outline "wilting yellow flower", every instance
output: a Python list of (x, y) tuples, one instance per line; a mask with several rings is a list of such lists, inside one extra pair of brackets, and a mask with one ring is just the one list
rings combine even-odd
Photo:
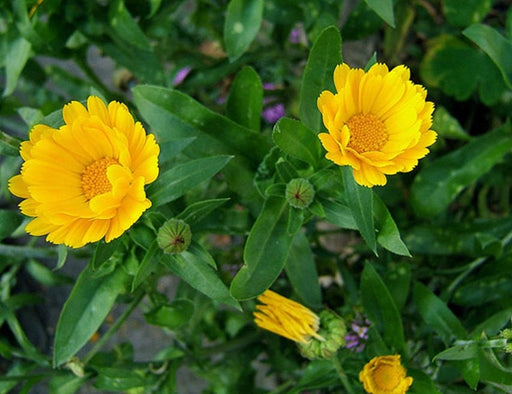
[(337, 92), (323, 91), (318, 99), (317, 104), (323, 118), (323, 122), (329, 133), (320, 133), (319, 138), (327, 151), (326, 158), (341, 166), (348, 165), (353, 168), (353, 174), (357, 183), (369, 187), (386, 184), (386, 176), (400, 172), (409, 172), (415, 167), (420, 159), (429, 153), (428, 147), (436, 141), (437, 133), (430, 129), (432, 122), (431, 116), (434, 109), (433, 103), (426, 101), (426, 90), (420, 85), (411, 82), (409, 69), (402, 65), (389, 70), (385, 64), (374, 64), (367, 73), (361, 69), (351, 69), (346, 63), (337, 66), (334, 72), (334, 81)]
[(110, 102), (108, 108), (99, 97), (90, 96), (87, 101), (87, 108), (75, 100), (63, 108), (64, 125), (57, 129), (41, 124), (34, 126), (29, 135), (30, 139), (21, 144), (20, 153), (24, 161), (20, 174), (9, 179), (9, 190), (15, 195), (24, 199), (20, 204), (21, 213), (34, 218), (26, 227), (26, 231), (34, 236), (47, 235), (47, 240), (56, 244), (64, 244), (76, 248), (103, 238), (108, 242), (124, 233), (152, 204), (145, 194), (144, 185), (153, 182), (158, 176), (158, 160), (159, 148), (153, 135), (147, 135), (140, 122), (135, 122), (125, 105), (118, 102)]
[(413, 383), (413, 377), (406, 377), (406, 371), (400, 362), (400, 355), (387, 355), (375, 357), (365, 365), (363, 370), (359, 373), (359, 380), (363, 383), (365, 391), (372, 394), (405, 394)]
[(300, 343), (306, 343), (313, 337), (322, 341), (325, 339), (317, 333), (319, 329), (319, 318), (316, 314), (306, 307), (298, 303), (280, 295), (270, 290), (267, 290), (257, 298), (263, 304), (256, 307), (257, 311), (254, 312), (255, 323), (262, 328), (284, 337)]

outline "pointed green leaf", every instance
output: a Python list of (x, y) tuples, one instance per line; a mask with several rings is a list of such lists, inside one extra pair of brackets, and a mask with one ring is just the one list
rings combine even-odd
[(231, 295), (228, 289), (219, 277), (209, 262), (204, 260), (201, 255), (197, 255), (188, 250), (177, 255), (163, 254), (161, 261), (165, 266), (194, 288), (212, 299), (234, 307), (239, 310), (241, 310), (239, 303)]
[(18, 36), (7, 44), (7, 51), (5, 59), (6, 78), (3, 96), (8, 96), (15, 90), (19, 77), (26, 63), (30, 56), (31, 48), (32, 48), (31, 43), (21, 36)]
[(373, 208), (373, 192), (370, 188), (362, 186), (356, 183), (353, 177), (352, 168), (345, 166), (341, 168), (342, 172), (348, 206), (350, 209), (353, 217), (361, 234), (369, 248), (377, 255), (376, 233), (375, 232)]
[(5, 238), (10, 236), (21, 224), (23, 220), (22, 216), (16, 212), (11, 210), (4, 209), (0, 209), (0, 241)]
[(388, 289), (380, 277), (371, 264), (366, 263), (361, 276), (361, 294), (363, 306), (368, 317), (372, 322), (376, 324), (378, 330), (383, 336), (385, 342), (388, 346), (396, 351), (402, 352), (406, 350), (402, 321), (398, 310)]
[(337, 27), (331, 26), (322, 31), (316, 40), (310, 52), (304, 72), (301, 87), (299, 109), (300, 119), (305, 125), (316, 133), (321, 131), (322, 124), (321, 115), (317, 107), (317, 99), (323, 90), (334, 90), (333, 73), (336, 66), (342, 63), (341, 48), (341, 37)]
[(231, 61), (238, 59), (247, 49), (256, 36), (260, 28), (263, 16), (264, 0), (231, 0), (228, 5), (224, 29), (224, 39), (227, 53)]
[(365, 0), (366, 4), (373, 10), (389, 25), (394, 28), (395, 26), (395, 22), (393, 6), (393, 0)]
[(374, 212), (376, 224), (378, 231), (377, 239), (378, 243), (386, 249), (396, 254), (404, 256), (411, 257), (411, 255), (407, 247), (402, 240), (396, 224), (387, 208), (382, 200), (378, 195), (374, 194)]
[(100, 326), (112, 307), (118, 295), (126, 290), (128, 276), (120, 266), (109, 274), (98, 278), (92, 269), (92, 264), (89, 264), (79, 276), (72, 291), (63, 308), (58, 322), (55, 337), (53, 363), (55, 367), (61, 365), (74, 355), (85, 345)]
[(250, 299), (257, 296), (270, 287), (273, 282), (281, 272), (287, 260), (294, 236), (288, 232), (289, 206), (284, 198), (274, 197), (268, 197), (260, 213), (249, 234), (244, 250), (244, 265), (234, 278), (231, 284), (231, 295), (240, 300)]
[(299, 121), (288, 118), (281, 118), (276, 124), (273, 131), (273, 140), (283, 152), (294, 158), (298, 159), (307, 163), (314, 167), (317, 167), (322, 157), (322, 149), (320, 141), (316, 135)]
[(229, 200), (229, 198), (223, 198), (221, 199), (215, 199), (199, 201), (191, 204), (187, 206), (185, 210), (175, 217), (184, 221), (191, 226), (195, 224)]
[(224, 155), (209, 157), (189, 161), (187, 162), (170, 168), (159, 176), (155, 182), (149, 187), (147, 193), (149, 198), (152, 202), (153, 206), (157, 207), (174, 200), (180, 197), (196, 186), (200, 183), (209, 179), (221, 170), (228, 162), (233, 157)]
[(414, 286), (413, 293), (415, 302), (417, 306), (418, 310), (426, 325), (436, 332), (447, 346), (455, 339), (465, 339), (467, 335), (463, 326), (457, 318), (444, 302), (433, 293), (425, 286), (417, 281)]
[(482, 24), (474, 24), (463, 31), (463, 34), (480, 47), (491, 59), (501, 72), (504, 81), (509, 89), (512, 89), (512, 42), (508, 39), (502, 36), (500, 33), (490, 26)]
[(150, 48), (150, 44), (147, 38), (137, 23), (127, 9), (123, 0), (115, 0), (110, 3), (109, 12), (109, 20), (110, 24), (117, 34), (120, 37), (131, 45), (144, 49)]
[(313, 254), (308, 239), (303, 232), (298, 232), (295, 236), (286, 263), (285, 268), (287, 276), (293, 288), (304, 304), (312, 308), (317, 308), (321, 307), (321, 291), (319, 283), (317, 271)]
[(411, 202), (418, 215), (425, 217), (434, 216), (444, 211), (460, 191), (483, 175), (502, 159), (504, 155), (512, 149), (512, 132), (510, 122), (501, 127), (473, 139), (466, 145), (434, 161), (423, 167), (414, 180), (411, 191)]
[(246, 66), (237, 74), (232, 84), (226, 104), (226, 112), (228, 117), (234, 121), (246, 127), (255, 131), (260, 131), (260, 125), (261, 115), (263, 104), (263, 87), (259, 76), (253, 68)]

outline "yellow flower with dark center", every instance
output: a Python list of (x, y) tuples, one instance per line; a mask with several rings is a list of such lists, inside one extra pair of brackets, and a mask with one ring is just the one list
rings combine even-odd
[(307, 343), (313, 337), (323, 342), (324, 338), (318, 334), (320, 320), (316, 314), (306, 307), (298, 303), (280, 295), (270, 290), (267, 290), (257, 298), (262, 304), (256, 307), (257, 311), (254, 312), (255, 323), (262, 328), (284, 337), (300, 343)]
[(409, 69), (402, 65), (389, 70), (385, 64), (375, 64), (366, 72), (361, 69), (353, 69), (344, 63), (337, 66), (334, 72), (334, 81), (337, 93), (323, 91), (318, 99), (317, 104), (328, 132), (318, 134), (322, 144), (327, 151), (326, 158), (341, 166), (350, 165), (353, 169), (353, 174), (357, 183), (369, 187), (386, 184), (386, 176), (402, 172), (409, 172), (415, 167), (420, 159), (429, 153), (428, 147), (436, 141), (437, 133), (431, 129), (434, 106), (432, 102), (426, 101), (426, 90), (420, 85), (411, 82)]
[(359, 375), (359, 379), (363, 384), (366, 392), (372, 394), (405, 394), (413, 383), (413, 377), (406, 377), (406, 370), (401, 364), (400, 359), (400, 355), (388, 355), (375, 357), (365, 365)]
[(90, 96), (87, 101), (87, 108), (75, 100), (63, 108), (64, 125), (57, 129), (41, 124), (34, 126), (29, 135), (29, 139), (21, 144), (20, 153), (24, 161), (20, 174), (9, 179), (9, 190), (15, 195), (24, 199), (20, 204), (21, 213), (34, 218), (25, 228), (28, 233), (36, 236), (47, 235), (47, 240), (56, 244), (64, 244), (76, 248), (103, 238), (108, 242), (122, 235), (152, 204), (145, 194), (144, 186), (154, 181), (159, 174), (158, 162), (159, 148), (153, 135), (147, 135), (140, 122), (135, 122), (125, 105), (118, 102), (110, 102), (107, 107), (99, 97)]

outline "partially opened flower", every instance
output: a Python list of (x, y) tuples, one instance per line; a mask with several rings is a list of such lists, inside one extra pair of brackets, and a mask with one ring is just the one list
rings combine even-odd
[(24, 161), (20, 174), (9, 179), (9, 190), (15, 195), (24, 199), (20, 204), (21, 213), (34, 218), (26, 227), (27, 232), (36, 236), (47, 235), (46, 240), (56, 244), (63, 244), (76, 248), (103, 238), (108, 242), (122, 235), (152, 204), (145, 194), (144, 186), (154, 181), (159, 174), (158, 161), (159, 148), (153, 135), (147, 135), (140, 122), (135, 122), (125, 105), (118, 102), (110, 102), (108, 108), (99, 97), (92, 96), (87, 99), (87, 108), (75, 100), (63, 108), (64, 125), (57, 129), (41, 124), (34, 126), (29, 135), (29, 140), (22, 143), (20, 153)]
[(294, 301), (280, 295), (270, 290), (267, 290), (257, 298), (262, 304), (256, 306), (257, 311), (254, 312), (255, 323), (262, 328), (297, 342), (306, 343), (313, 337), (324, 340), (318, 333), (320, 319), (316, 314), (306, 307)]
[(389, 70), (385, 64), (374, 64), (367, 72), (361, 69), (352, 69), (346, 64), (338, 65), (334, 72), (334, 81), (337, 92), (323, 91), (318, 99), (317, 104), (328, 132), (318, 134), (322, 144), (327, 151), (326, 158), (341, 166), (350, 165), (353, 169), (353, 174), (357, 183), (369, 187), (386, 184), (386, 176), (402, 172), (409, 172), (416, 166), (419, 160), (429, 153), (428, 147), (434, 143), (437, 136), (436, 132), (430, 129), (432, 123), (433, 103), (426, 101), (426, 90), (421, 86), (410, 81), (410, 73), (408, 68), (402, 65)]
[(413, 382), (413, 377), (406, 377), (406, 370), (401, 364), (400, 359), (400, 355), (388, 355), (375, 357), (365, 365), (359, 376), (360, 381), (363, 383), (365, 391), (371, 394), (403, 394), (408, 391)]
[(289, 339), (295, 341), (302, 355), (310, 360), (321, 358), (331, 358), (345, 342), (346, 327), (343, 319), (331, 310), (322, 310), (318, 316), (307, 307), (280, 295), (270, 290), (267, 290), (257, 298), (262, 304), (257, 306), (254, 313), (255, 323), (262, 328)]

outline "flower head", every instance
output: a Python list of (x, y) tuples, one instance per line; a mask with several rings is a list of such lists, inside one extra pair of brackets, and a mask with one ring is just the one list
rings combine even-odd
[(322, 144), (327, 151), (326, 158), (341, 166), (350, 165), (353, 169), (353, 174), (357, 183), (369, 187), (386, 184), (386, 176), (400, 172), (409, 172), (415, 167), (420, 159), (429, 153), (428, 147), (436, 141), (437, 133), (430, 129), (432, 122), (431, 118), (434, 107), (432, 102), (425, 101), (426, 91), (423, 87), (410, 81), (410, 73), (408, 68), (402, 65), (395, 67), (390, 71), (386, 65), (377, 63), (366, 72), (361, 69), (352, 69), (346, 64), (338, 65), (334, 72), (334, 81), (337, 93), (323, 91), (318, 99), (317, 104), (328, 132), (318, 134)]
[(153, 135), (147, 135), (141, 123), (135, 121), (125, 105), (118, 102), (110, 102), (107, 107), (99, 97), (90, 96), (87, 101), (87, 108), (75, 100), (63, 108), (64, 125), (57, 129), (41, 124), (34, 126), (29, 135), (29, 139), (21, 144), (20, 153), (24, 161), (20, 174), (9, 179), (9, 189), (11, 193), (24, 199), (19, 205), (23, 214), (35, 218), (25, 227), (28, 233), (36, 236), (47, 235), (46, 240), (56, 244), (64, 244), (76, 248), (103, 238), (108, 242), (122, 235), (152, 204), (145, 194), (144, 186), (154, 181), (159, 174), (158, 161), (159, 148)]
[(318, 333), (320, 319), (316, 314), (306, 307), (298, 303), (280, 295), (270, 290), (267, 290), (257, 298), (262, 304), (256, 307), (257, 311), (254, 312), (255, 323), (260, 327), (267, 330), (299, 343), (307, 343), (313, 337), (323, 341), (324, 339)]
[(363, 384), (366, 392), (372, 394), (405, 394), (413, 383), (413, 377), (406, 377), (406, 370), (401, 364), (400, 359), (400, 355), (388, 355), (375, 357), (365, 365), (359, 375), (359, 379)]

